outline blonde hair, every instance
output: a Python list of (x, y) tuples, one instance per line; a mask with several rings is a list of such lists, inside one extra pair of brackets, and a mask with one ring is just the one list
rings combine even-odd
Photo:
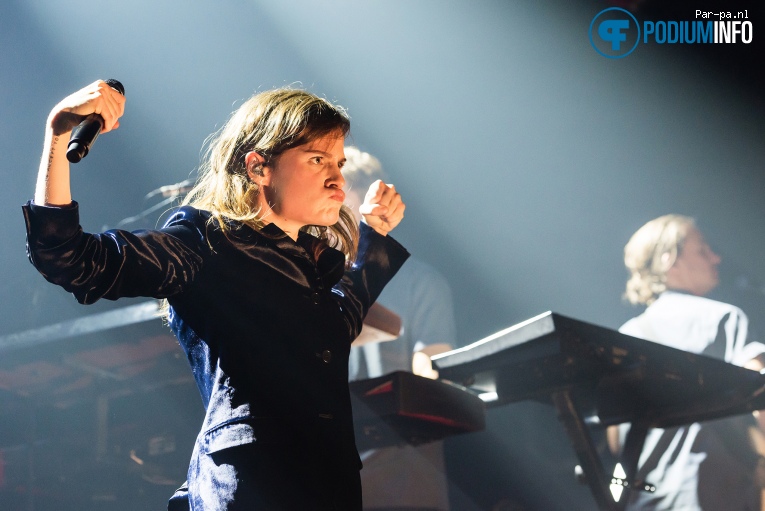
[(625, 298), (633, 304), (642, 304), (649, 305), (655, 301), (658, 296), (666, 290), (666, 273), (674, 264), (681, 250), (689, 231), (696, 226), (692, 218), (685, 216), (673, 214), (668, 214), (650, 221), (641, 227), (630, 239), (624, 249), (624, 263), (630, 275), (626, 285)]
[[(245, 159), (246, 154), (254, 150), (265, 158), (264, 166), (270, 165), (285, 151), (332, 133), (347, 135), (350, 129), (350, 121), (346, 112), (342, 107), (303, 90), (287, 88), (280, 88), (259, 93), (251, 97), (234, 112), (223, 127), (209, 138), (197, 181), (182, 203), (212, 213), (211, 219), (226, 233), (230, 228), (229, 219), (259, 230), (265, 227), (256, 201), (261, 189), (248, 177)], [(337, 223), (331, 226), (308, 225), (301, 229), (342, 250), (349, 264), (353, 263), (358, 243), (358, 229), (352, 212), (344, 205)]]

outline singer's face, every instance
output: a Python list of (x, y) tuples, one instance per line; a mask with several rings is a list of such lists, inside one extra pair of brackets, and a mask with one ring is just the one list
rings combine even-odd
[(700, 296), (704, 296), (715, 288), (719, 282), (717, 266), (720, 262), (720, 258), (709, 246), (705, 241), (701, 233), (696, 228), (690, 228), (683, 246), (674, 264), (667, 273), (667, 288), (681, 290)]
[(262, 187), (262, 195), (272, 212), (263, 219), (275, 223), (286, 232), (295, 238), (300, 227), (307, 225), (329, 226), (338, 222), (340, 209), (345, 199), (343, 188), (345, 181), (340, 170), (345, 163), (344, 146), (344, 136), (340, 134), (330, 134), (286, 151), (276, 158), (272, 164), (264, 169), (267, 179)]

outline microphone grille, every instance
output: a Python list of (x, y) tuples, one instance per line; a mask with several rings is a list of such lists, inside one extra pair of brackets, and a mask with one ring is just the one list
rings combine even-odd
[(105, 80), (105, 83), (117, 91), (124, 96), (125, 94), (124, 85), (123, 87), (122, 83), (115, 79), (110, 78)]

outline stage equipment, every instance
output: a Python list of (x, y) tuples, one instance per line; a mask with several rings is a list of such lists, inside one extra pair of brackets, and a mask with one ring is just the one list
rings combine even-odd
[[(602, 327), (547, 312), (501, 331), (468, 346), (432, 357), (441, 378), (455, 382), (492, 399), (486, 406), (498, 406), (520, 400), (533, 399), (551, 403), (555, 407), (564, 426), (595, 500), (601, 510), (616, 511), (624, 509), (630, 491), (651, 491), (651, 482), (634, 480), (639, 456), (649, 428), (676, 426), (765, 409), (765, 375), (704, 356), (694, 354), (630, 336)], [(591, 428), (601, 428), (627, 422), (632, 423), (620, 460), (627, 477), (617, 480), (607, 476), (591, 435)], [(616, 503), (608, 487), (612, 484), (624, 485), (624, 495)]]
[(430, 379), (407, 372), (398, 371), (379, 377), (350, 383), (357, 445), (360, 450), (405, 444), (417, 445), (442, 439), (455, 434), (485, 430), (485, 409), (483, 401), (474, 394), (455, 384)]

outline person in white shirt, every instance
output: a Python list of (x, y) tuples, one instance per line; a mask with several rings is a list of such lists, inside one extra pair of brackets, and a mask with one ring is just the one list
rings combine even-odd
[[(765, 346), (749, 336), (747, 315), (737, 307), (704, 297), (717, 286), (719, 280), (717, 267), (721, 259), (708, 245), (692, 218), (679, 215), (666, 215), (648, 222), (633, 235), (625, 247), (625, 264), (630, 274), (625, 296), (633, 305), (647, 305), (646, 311), (622, 325), (620, 332), (694, 353), (714, 357), (730, 363), (760, 370)], [(761, 509), (761, 491), (765, 465), (755, 446), (762, 437), (754, 417), (746, 415), (673, 428), (650, 430), (640, 457), (636, 479), (645, 481), (657, 487), (655, 493), (631, 491), (628, 510), (718, 511), (752, 511)], [(618, 450), (619, 440), (629, 430), (628, 426), (608, 432), (612, 450)]]

